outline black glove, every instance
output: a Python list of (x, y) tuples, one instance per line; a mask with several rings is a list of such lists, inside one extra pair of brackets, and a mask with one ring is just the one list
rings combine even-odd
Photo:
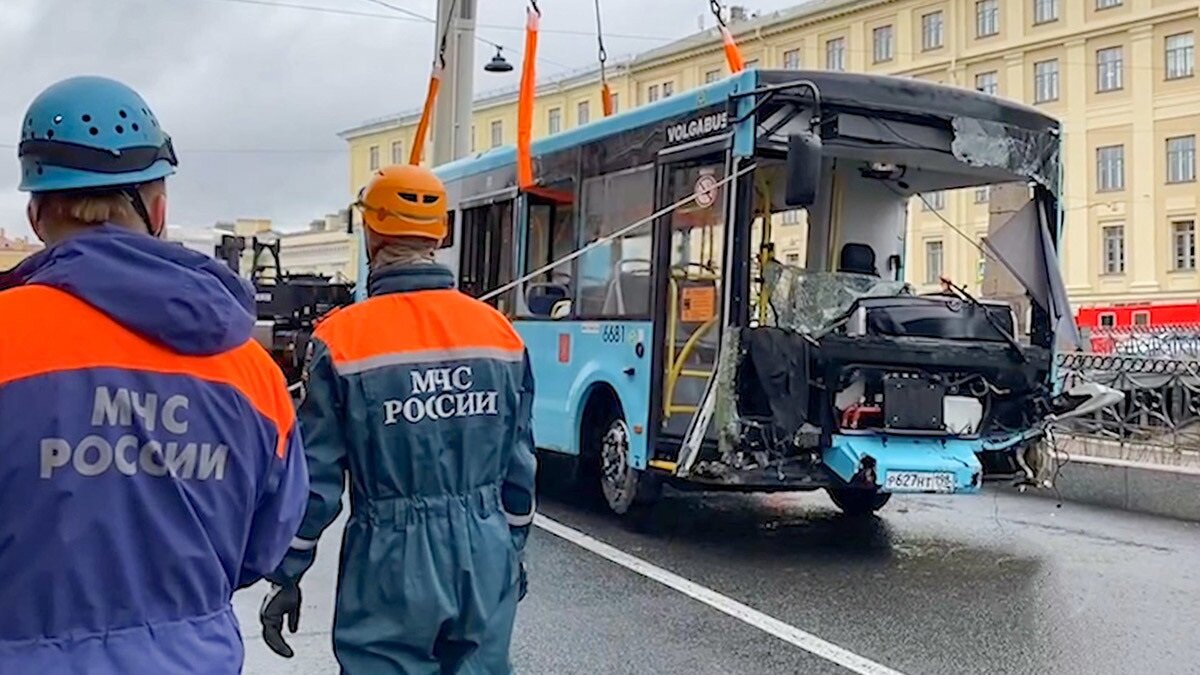
[(294, 633), (298, 630), (302, 598), (299, 586), (295, 584), (282, 585), (272, 584), (268, 593), (264, 598), (260, 611), (260, 620), (262, 627), (264, 640), (269, 648), (276, 653), (287, 658), (293, 657), (294, 653), (283, 637), (283, 625), (286, 617), (289, 631)]
[(528, 578), (525, 563), (522, 561), (519, 568), (519, 584), (518, 603), (526, 597), (528, 590)]

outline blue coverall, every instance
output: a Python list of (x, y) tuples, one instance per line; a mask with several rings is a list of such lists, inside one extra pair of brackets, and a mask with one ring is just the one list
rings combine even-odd
[(509, 647), (517, 603), (520, 562), (534, 510), (535, 458), (531, 428), (532, 376), (524, 344), (509, 322), (494, 309), (455, 290), (452, 272), (436, 264), (378, 268), (371, 275), (368, 301), (338, 311), (317, 325), (307, 376), (306, 395), (298, 413), (312, 480), (307, 512), (296, 541), (271, 580), (281, 584), (296, 583), (313, 562), (316, 540), (340, 512), (344, 476), (349, 475), (351, 512), (342, 547), (333, 635), (335, 653), (344, 674), (363, 675), (382, 673), (510, 673)]

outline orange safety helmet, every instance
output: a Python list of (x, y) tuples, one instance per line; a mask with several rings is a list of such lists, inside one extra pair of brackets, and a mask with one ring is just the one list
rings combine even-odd
[(409, 236), (430, 238), (440, 241), (447, 236), (447, 197), (444, 185), (431, 170), (413, 165), (393, 165), (378, 170), (362, 191), (356, 204), (363, 212), (365, 225), (374, 232), (387, 236)]

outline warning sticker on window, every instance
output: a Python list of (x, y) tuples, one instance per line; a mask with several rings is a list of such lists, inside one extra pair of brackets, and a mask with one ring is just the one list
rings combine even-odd
[(681, 320), (685, 322), (707, 322), (716, 316), (716, 298), (715, 287), (711, 286), (697, 286), (682, 289), (681, 308)]

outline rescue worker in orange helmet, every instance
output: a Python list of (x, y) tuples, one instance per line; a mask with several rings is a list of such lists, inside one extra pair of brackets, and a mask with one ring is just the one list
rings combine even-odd
[(452, 271), (435, 263), (435, 252), (447, 232), (447, 196), (441, 181), (429, 170), (415, 166), (390, 166), (377, 172), (360, 196), (369, 261), (368, 299), (330, 315), (315, 329), (305, 395), (299, 411), (312, 481), (307, 513), (291, 550), (275, 573), (260, 615), (266, 644), (283, 656), (293, 655), (282, 634), (284, 621), (295, 632), (301, 600), (299, 582), (314, 560), (317, 539), (340, 512), (344, 475), (348, 473), (351, 511), (343, 541), (333, 633), (334, 649), (343, 673), (351, 675), (480, 673), (509, 674), (509, 648), (517, 604), (525, 589), (522, 554), (534, 513), (535, 459), (531, 426), (533, 380), (523, 342), (507, 319), (493, 308), (455, 290)]
[(177, 164), (170, 140), (142, 97), (122, 83), (96, 76), (62, 80), (39, 94), (22, 120), (20, 189), (30, 192), (29, 223), (47, 247), (0, 277), (0, 515), (0, 593), (9, 608), (0, 614), (0, 673), (182, 674), (233, 675), (243, 668), (243, 642), (230, 602), (232, 592), (272, 572), (284, 555), (303, 515), (308, 476), (290, 397), (279, 368), (251, 336), (255, 319), (253, 290), (223, 264), (165, 240), (166, 180)]

